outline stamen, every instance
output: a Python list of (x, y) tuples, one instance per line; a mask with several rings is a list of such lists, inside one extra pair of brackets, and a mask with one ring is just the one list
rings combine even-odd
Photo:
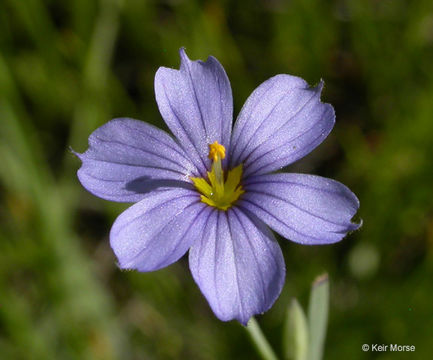
[(208, 176), (208, 181), (203, 178), (191, 178), (196, 188), (201, 194), (201, 201), (209, 205), (225, 211), (233, 205), (244, 191), (240, 183), (242, 175), (242, 164), (233, 169), (228, 171), (227, 178), (224, 178), (224, 172), (222, 168), (221, 160), (225, 158), (225, 147), (216, 141), (209, 145), (209, 158), (213, 161), (211, 171), (207, 172)]
[(222, 167), (221, 160), (225, 158), (225, 147), (216, 141), (212, 144), (209, 144), (209, 153), (208, 157), (213, 161), (211, 174), (215, 174), (214, 183), (209, 173), (208, 175), (212, 185), (215, 187), (216, 192), (220, 195), (222, 195), (224, 188), (224, 179)]
[(213, 142), (215, 143), (209, 144), (209, 153), (208, 157), (215, 162), (219, 159), (224, 159), (225, 157), (225, 147), (216, 141)]

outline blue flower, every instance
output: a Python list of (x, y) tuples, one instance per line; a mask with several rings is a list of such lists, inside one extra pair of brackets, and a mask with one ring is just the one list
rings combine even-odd
[(319, 101), (323, 83), (312, 89), (302, 78), (286, 75), (277, 75), (262, 83), (248, 98), (232, 128), (233, 107), (231, 87), (224, 69), (213, 56), (206, 61), (191, 61), (182, 48), (180, 70), (160, 67), (155, 76), (156, 100), (163, 118), (174, 136), (141, 121), (126, 118), (114, 119), (94, 131), (89, 138), (89, 150), (77, 156), (83, 161), (77, 175), (83, 186), (93, 194), (107, 200), (135, 203), (117, 218), (110, 232), (110, 244), (117, 257), (120, 268), (153, 271), (167, 266), (178, 260), (189, 250), (189, 265), (193, 276), (217, 317), (224, 321), (236, 319), (245, 325), (251, 316), (268, 310), (278, 297), (284, 284), (285, 268), (282, 252), (270, 228), (292, 241), (308, 245), (333, 243), (339, 241), (349, 232), (357, 229), (359, 225), (350, 221), (359, 207), (359, 200), (346, 186), (333, 180), (311, 175), (273, 172), (300, 159), (320, 144), (330, 132), (335, 122), (333, 106)]

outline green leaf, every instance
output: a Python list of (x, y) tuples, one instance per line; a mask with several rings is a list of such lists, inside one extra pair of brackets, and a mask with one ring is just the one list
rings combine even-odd
[(283, 350), (285, 359), (290, 360), (307, 360), (308, 342), (308, 325), (306, 316), (302, 308), (297, 300), (293, 298), (288, 309), (288, 311), (285, 322), (283, 337)]
[(323, 356), (323, 350), (326, 333), (329, 303), (329, 280), (327, 274), (323, 274), (314, 280), (312, 287), (308, 312), (309, 334), (309, 343), (308, 360), (321, 360)]

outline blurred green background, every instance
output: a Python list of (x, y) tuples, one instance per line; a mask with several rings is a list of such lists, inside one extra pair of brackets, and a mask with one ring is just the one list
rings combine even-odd
[[(326, 84), (322, 99), (333, 104), (338, 118), (333, 133), (315, 152), (287, 169), (335, 178), (349, 186), (359, 196), (364, 227), (335, 246), (306, 247), (280, 239), (287, 266), (287, 280), (281, 296), (272, 309), (258, 319), (271, 343), (280, 355), (283, 320), (290, 298), (296, 296), (306, 308), (310, 284), (317, 274), (328, 270), (331, 282), (331, 305), (325, 359), (432, 359), (433, 300), (433, 2), (393, 0), (192, 1), (182, 0), (1, 0), (0, 11), (0, 359), (251, 359), (257, 356), (244, 329), (236, 322), (223, 323), (216, 319), (190, 275), (186, 259), (155, 273), (122, 272), (117, 268), (108, 241), (109, 226), (126, 206), (95, 198), (82, 188), (75, 175), (81, 163), (69, 152), (69, 146), (80, 152), (86, 150), (89, 133), (113, 117), (126, 116), (141, 119), (165, 128), (154, 99), (153, 78), (158, 66), (179, 67), (178, 49), (184, 45), (192, 60), (213, 55), (223, 64), (232, 83), (236, 115), (247, 97), (261, 82), (280, 72), (301, 76), (313, 85), (323, 78)], [(365, 353), (360, 350), (363, 343), (416, 345), (416, 353)]]

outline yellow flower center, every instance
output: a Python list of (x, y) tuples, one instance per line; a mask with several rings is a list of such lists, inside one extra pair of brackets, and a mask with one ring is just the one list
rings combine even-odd
[(201, 194), (201, 201), (209, 205), (225, 211), (232, 206), (244, 191), (240, 183), (242, 175), (242, 164), (233, 169), (229, 170), (225, 179), (221, 164), (221, 160), (225, 158), (225, 147), (216, 141), (212, 144), (209, 144), (209, 158), (213, 161), (211, 171), (206, 173), (209, 175), (207, 180), (203, 178), (191, 178), (196, 188)]

